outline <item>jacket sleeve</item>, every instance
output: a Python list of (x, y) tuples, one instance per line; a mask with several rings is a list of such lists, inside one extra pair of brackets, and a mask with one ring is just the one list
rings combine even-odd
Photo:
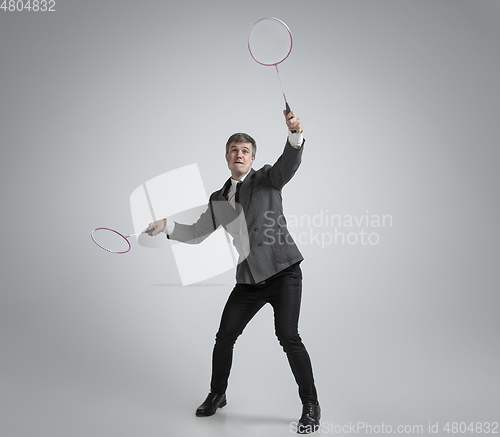
[(212, 206), (211, 198), (206, 209), (195, 223), (190, 225), (182, 224), (175, 222), (175, 226), (172, 234), (168, 235), (167, 238), (189, 244), (198, 244), (205, 240), (210, 235), (221, 225), (216, 218)]
[(305, 140), (300, 148), (293, 148), (287, 140), (287, 142), (283, 152), (272, 167), (269, 169), (268, 173), (269, 181), (273, 187), (280, 191), (286, 183), (288, 183), (295, 173), (300, 165)]

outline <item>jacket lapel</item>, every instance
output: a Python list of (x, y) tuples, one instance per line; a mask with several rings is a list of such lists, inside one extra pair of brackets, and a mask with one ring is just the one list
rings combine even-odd
[(227, 201), (226, 197), (225, 197), (230, 187), (231, 183), (231, 178), (229, 178), (225, 183), (221, 189), (220, 189), (216, 200), (218, 201), (222, 201), (226, 200)]
[(238, 215), (234, 208), (230, 205), (226, 198), (227, 193), (231, 185), (231, 177), (225, 183), (221, 189), (216, 197), (216, 202), (212, 202), (212, 207), (215, 215), (224, 228), (238, 217)]

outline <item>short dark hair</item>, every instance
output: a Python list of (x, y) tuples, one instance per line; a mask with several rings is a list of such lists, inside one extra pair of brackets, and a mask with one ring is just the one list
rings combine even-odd
[(226, 144), (226, 154), (230, 153), (229, 152), (229, 148), (230, 144), (235, 143), (250, 143), (252, 146), (252, 157), (255, 157), (256, 152), (257, 148), (255, 140), (249, 135), (245, 133), (236, 133), (232, 135), (231, 135), (228, 140)]

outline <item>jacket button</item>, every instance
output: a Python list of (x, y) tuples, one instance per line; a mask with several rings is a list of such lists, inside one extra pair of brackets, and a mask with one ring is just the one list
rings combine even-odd
[(260, 229), (256, 227), (255, 229), (254, 227), (254, 231), (258, 231)]
[(258, 246), (262, 246), (262, 243), (258, 243)]

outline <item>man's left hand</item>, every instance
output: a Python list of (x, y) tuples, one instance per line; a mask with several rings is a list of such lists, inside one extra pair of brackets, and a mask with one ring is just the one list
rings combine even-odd
[(301, 127), (300, 118), (295, 115), (292, 111), (287, 114), (285, 109), (283, 112), (284, 116), (285, 114), (286, 124), (288, 128), (291, 132), (295, 131), (298, 133), (302, 133), (303, 131)]

